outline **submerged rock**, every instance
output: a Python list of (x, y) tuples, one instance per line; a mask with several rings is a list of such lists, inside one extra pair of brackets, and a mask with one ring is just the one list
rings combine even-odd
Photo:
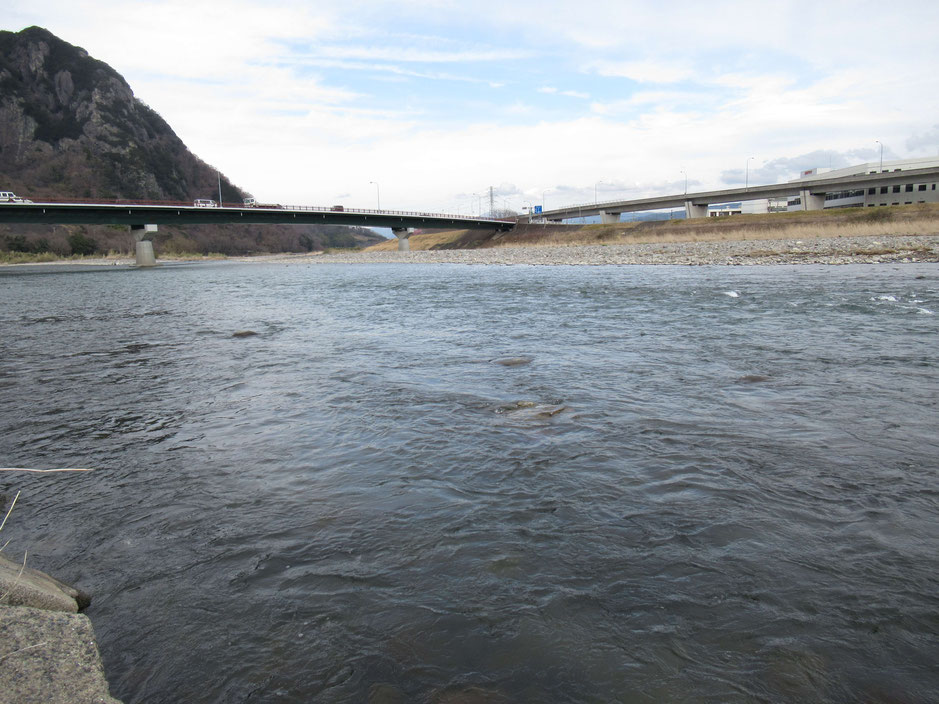
[(406, 704), (408, 700), (405, 694), (398, 688), (393, 685), (385, 683), (374, 684), (369, 690), (368, 697), (368, 704)]
[(537, 416), (540, 417), (552, 417), (560, 413), (566, 409), (566, 406), (562, 405), (553, 406), (547, 407), (542, 410), (538, 411)]
[(510, 413), (525, 417), (544, 418), (553, 417), (568, 408), (559, 401), (545, 404), (541, 404), (525, 400), (520, 400), (509, 404), (503, 405), (497, 408), (496, 412), (501, 414)]
[(451, 688), (436, 692), (431, 699), (432, 704), (508, 704), (512, 701), (501, 692), (474, 686), (456, 689)]
[(249, 330), (243, 330), (241, 331), (237, 331), (233, 333), (232, 337), (237, 338), (244, 338), (258, 335), (257, 331)]
[(532, 408), (536, 406), (536, 403), (532, 401), (520, 400), (498, 407), (496, 410), (497, 413), (505, 413), (523, 409)]
[(517, 357), (510, 357), (495, 359), (491, 361), (494, 363), (503, 366), (519, 366), (529, 364), (533, 361), (533, 357), (523, 356), (519, 356)]
[(745, 375), (738, 378), (736, 380), (737, 383), (741, 383), (748, 384), (765, 382), (770, 380), (770, 377), (762, 375), (753, 374), (751, 375)]

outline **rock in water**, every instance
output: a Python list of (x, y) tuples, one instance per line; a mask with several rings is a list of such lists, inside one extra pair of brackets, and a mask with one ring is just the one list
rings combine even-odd
[(738, 383), (751, 384), (764, 382), (770, 380), (770, 377), (762, 375), (753, 374), (740, 377), (737, 380)]
[(257, 331), (247, 330), (243, 330), (241, 331), (237, 331), (233, 333), (232, 337), (239, 338), (244, 338), (258, 335)]
[(492, 360), (495, 364), (503, 366), (519, 366), (528, 364), (533, 361), (533, 357), (523, 356), (517, 357), (509, 357)]

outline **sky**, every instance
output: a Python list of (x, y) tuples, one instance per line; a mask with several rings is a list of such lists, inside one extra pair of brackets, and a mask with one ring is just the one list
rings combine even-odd
[(15, 31), (38, 24), (122, 73), (137, 97), (161, 114), (193, 152), (262, 202), (462, 213), (488, 212), (491, 186), (496, 209), (545, 208), (742, 185), (788, 181), (812, 167), (838, 167), (872, 161), (886, 160), (939, 155), (939, 2), (910, 0), (895, 9), (881, 1), (685, 2), (465, 0), (143, 1), (10, 0), (1, 16), (0, 29)]

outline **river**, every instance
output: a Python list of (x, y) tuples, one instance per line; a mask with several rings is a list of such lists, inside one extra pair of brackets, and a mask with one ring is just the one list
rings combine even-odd
[(939, 366), (939, 268), (926, 264), (825, 267), (592, 267), (222, 264), (175, 264), (142, 271), (119, 267), (26, 267), (0, 269), (0, 464), (10, 467), (91, 467), (88, 474), (0, 475), (0, 494), (22, 493), (3, 535), (12, 560), (29, 550), (29, 563), (93, 594), (90, 610), (113, 694), (126, 703), (392, 702), (927, 702), (939, 700)]

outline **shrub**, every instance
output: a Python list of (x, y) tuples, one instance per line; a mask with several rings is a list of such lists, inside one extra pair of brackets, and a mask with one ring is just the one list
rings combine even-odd
[(88, 237), (81, 233), (75, 233), (69, 236), (67, 240), (73, 254), (81, 256), (93, 254), (97, 251), (98, 247), (97, 242), (93, 239)]
[(5, 237), (7, 249), (12, 252), (29, 252), (30, 250), (29, 244), (26, 240), (25, 236), (19, 234), (15, 235), (8, 235)]
[(854, 219), (856, 222), (879, 223), (888, 221), (893, 219), (894, 211), (884, 207), (875, 207), (873, 208), (866, 208), (863, 213), (859, 213)]

